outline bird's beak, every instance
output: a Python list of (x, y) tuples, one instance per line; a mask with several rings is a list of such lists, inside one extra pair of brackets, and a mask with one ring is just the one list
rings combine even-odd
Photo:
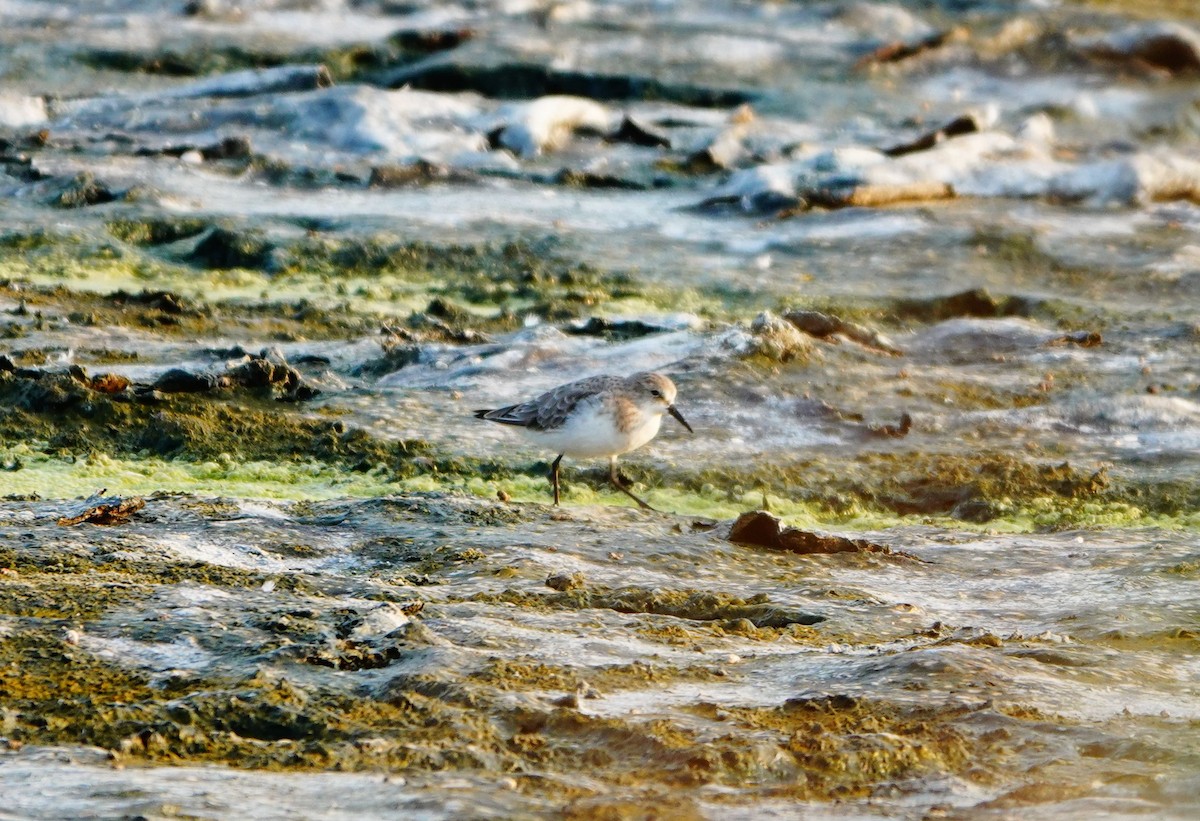
[(694, 434), (694, 431), (690, 425), (673, 404), (667, 407), (667, 411), (690, 432)]

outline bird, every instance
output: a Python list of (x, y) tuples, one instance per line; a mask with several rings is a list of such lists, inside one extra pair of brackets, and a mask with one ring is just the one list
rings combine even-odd
[(564, 456), (583, 458), (608, 457), (609, 477), (613, 486), (632, 499), (643, 509), (654, 510), (646, 501), (635, 494), (621, 481), (617, 471), (617, 457), (645, 445), (658, 433), (664, 415), (669, 414), (694, 435), (694, 430), (675, 406), (676, 387), (670, 378), (658, 372), (639, 372), (629, 376), (599, 375), (564, 384), (527, 401), (494, 409), (481, 409), (474, 412), (476, 418), (521, 428), (533, 441), (557, 453), (550, 470), (554, 506), (560, 505), (559, 467)]

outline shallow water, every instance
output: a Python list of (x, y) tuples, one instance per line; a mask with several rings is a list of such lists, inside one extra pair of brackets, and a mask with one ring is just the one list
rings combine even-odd
[[(642, 818), (1191, 818), (1200, 810), (1200, 594), (1200, 269), (1194, 68), (1096, 51), (1142, 24), (1112, 4), (657, 4), (205, 3), (191, 16), (167, 4), (0, 2), (0, 215), (0, 549), (0, 767), (1, 817), (211, 817)], [(470, 415), (590, 373), (666, 370), (696, 436), (673, 424), (621, 464), (664, 515), (632, 511), (595, 464), (566, 464), (564, 509), (547, 509), (546, 454)], [(843, 532), (901, 552), (800, 555), (728, 542), (732, 518), (764, 504), (798, 527)], [(289, 363), (290, 379), (182, 395), (150, 387), (172, 369), (229, 376), (261, 362)], [(148, 499), (129, 524), (62, 528), (56, 519), (98, 488)], [(793, 308), (845, 321), (840, 332), (817, 339), (779, 318)], [(909, 59), (870, 61), (882, 45), (947, 36)], [(968, 115), (975, 133), (941, 135), (921, 150), (887, 152)], [(111, 393), (93, 379), (106, 373), (134, 383)], [(893, 204), (841, 198), (901, 190)]]
[[(547, 671), (570, 670), (597, 684), (576, 709), (583, 718), (614, 721), (629, 734), (666, 720), (701, 744), (714, 738), (777, 762), (740, 783), (721, 778), (694, 796), (744, 807), (791, 783), (767, 717), (739, 719), (740, 711), (770, 711), (789, 699), (854, 698), (881, 711), (921, 709), (978, 745), (972, 769), (918, 768), (893, 786), (909, 810), (876, 796), (858, 806), (868, 816), (915, 812), (934, 803), (983, 811), (1022, 783), (1021, 812), (1067, 811), (1081, 798), (1119, 818), (1138, 805), (1160, 817), (1186, 817), (1195, 810), (1195, 723), (1200, 717), (1194, 625), (1200, 605), (1193, 580), (1200, 544), (1193, 535), (1149, 530), (995, 538), (913, 526), (871, 535), (916, 557), (796, 556), (725, 543), (723, 531), (681, 533), (674, 517), (588, 506), (553, 514), (531, 508), (515, 516), (491, 502), (331, 502), (297, 515), (289, 507), (260, 503), (229, 506), (216, 518), (187, 498), (152, 500), (153, 520), (109, 530), (71, 531), (69, 541), (55, 540), (55, 504), (5, 505), (1, 521), (8, 539), (25, 532), (30, 560), (84, 553), (102, 574), (117, 557), (130, 557), (149, 570), (165, 562), (254, 573), (247, 587), (226, 592), (190, 582), (157, 584), (72, 631), (69, 651), (130, 667), (178, 693), (180, 680), (241, 681), (242, 700), (253, 681), (284, 681), (307, 692), (314, 720), (329, 693), (384, 692), (415, 675), (455, 683), (486, 713), (548, 709), (564, 685)], [(6, 754), (0, 766), (19, 803), (10, 809), (36, 818), (62, 815), (39, 802), (37, 788), (46, 772), (71, 773), (70, 801), (106, 799), (107, 813), (129, 813), (149, 805), (177, 805), (185, 812), (222, 816), (234, 807), (258, 808), (283, 776), (187, 769), (171, 780), (135, 764), (116, 771), (96, 753), (30, 748)], [(509, 775), (418, 773), (363, 796), (363, 776), (323, 776), (322, 805), (382, 814), (403, 799), (446, 818), (451, 794), (481, 816), (542, 813), (547, 806), (527, 789), (494, 795), (496, 782), (533, 776), (525, 766)], [(811, 627), (779, 631), (707, 618), (686, 606), (675, 616), (615, 611), (570, 598), (532, 609), (512, 604), (545, 591), (544, 578), (579, 572), (587, 590), (653, 590), (662, 602), (673, 588), (763, 597), (775, 612), (810, 613), (823, 619)], [(387, 667), (337, 671), (320, 665), (311, 654), (394, 643), (405, 649)], [(358, 613), (345, 641), (300, 626)], [(541, 673), (510, 678), (478, 677), (501, 659)], [(472, 557), (435, 559), (434, 545), (472, 546)], [(423, 601), (419, 616), (407, 617), (387, 601)], [(304, 592), (256, 581), (304, 578)], [(217, 780), (234, 790), (215, 803), (208, 786)], [(401, 571), (424, 554), (421, 581)], [(305, 745), (300, 739), (277, 742), (279, 752)], [(22, 570), (20, 580), (38, 585), (38, 574)], [(586, 732), (570, 743), (596, 744)], [(463, 735), (460, 745), (487, 745)], [(367, 770), (389, 769), (384, 757)]]

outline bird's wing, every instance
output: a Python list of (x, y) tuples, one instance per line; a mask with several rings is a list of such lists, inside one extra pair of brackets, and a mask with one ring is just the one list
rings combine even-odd
[(534, 402), (526, 402), (495, 409), (477, 411), (475, 414), (477, 418), (515, 426), (527, 427), (537, 420), (537, 408)]
[(586, 401), (615, 382), (620, 381), (618, 377), (606, 376), (596, 376), (563, 385), (550, 391), (534, 400), (532, 404), (536, 405), (537, 417), (530, 427), (540, 430), (551, 430), (562, 426), (574, 408), (582, 402)]
[(621, 379), (613, 376), (597, 376), (562, 385), (532, 400), (476, 414), (480, 418), (505, 424), (526, 427), (535, 430), (551, 430), (562, 426), (571, 412), (579, 404)]

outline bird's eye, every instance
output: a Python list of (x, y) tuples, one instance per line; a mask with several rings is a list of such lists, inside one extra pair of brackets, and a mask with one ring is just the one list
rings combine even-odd
[(652, 395), (656, 397), (661, 397), (661, 391), (657, 389), (653, 389), (651, 392)]

